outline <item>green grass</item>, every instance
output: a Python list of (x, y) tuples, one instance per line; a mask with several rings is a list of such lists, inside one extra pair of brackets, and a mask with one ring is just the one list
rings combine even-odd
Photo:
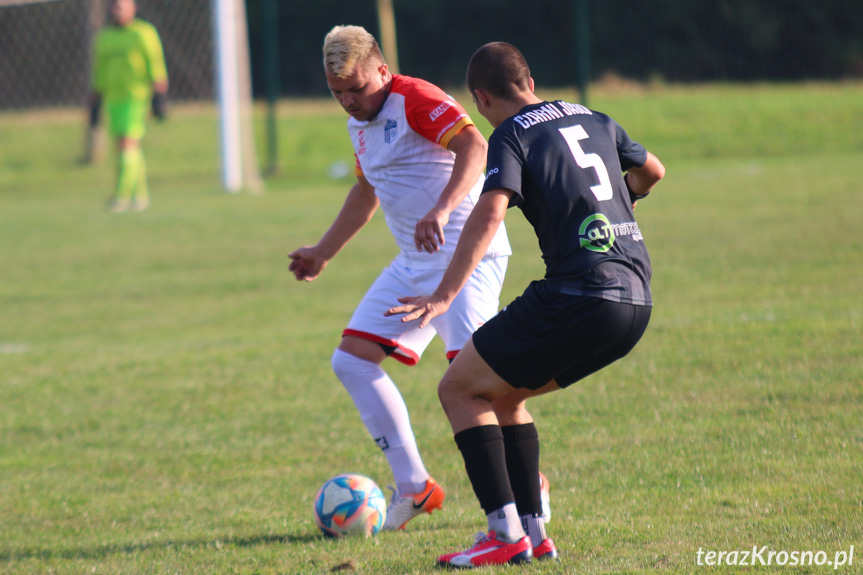
[[(445, 512), (412, 522), (408, 531), (364, 540), (325, 541), (315, 530), (311, 501), (324, 480), (340, 471), (363, 471), (384, 486), (392, 481), (385, 463), (328, 366), (330, 354), (363, 291), (395, 252), (380, 215), (335, 261), (315, 284), (297, 284), (286, 270), (286, 253), (318, 239), (339, 208), (351, 180), (330, 180), (330, 163), (352, 161), (342, 114), (332, 102), (302, 102), (280, 106), (280, 169), (263, 195), (228, 195), (219, 190), (215, 125), (212, 110), (177, 107), (168, 123), (153, 126), (145, 142), (154, 201), (148, 213), (113, 215), (102, 209), (114, 177), (109, 163), (77, 166), (83, 112), (0, 114), (0, 573), (328, 573), (340, 566), (349, 573), (430, 573), (436, 554), (463, 546), (485, 525), (434, 391), (446, 365), (439, 342), (433, 342), (419, 367), (387, 366), (405, 396), (428, 468), (448, 491)], [(667, 87), (591, 93), (591, 106), (610, 114), (666, 163), (668, 177), (636, 212), (653, 258), (655, 312), (641, 345), (624, 360), (562, 393), (534, 400), (532, 410), (543, 440), (543, 469), (552, 482), (553, 518), (548, 530), (562, 552), (562, 563), (525, 568), (532, 573), (829, 572), (833, 567), (706, 567), (695, 564), (698, 549), (733, 551), (765, 545), (775, 551), (844, 551), (855, 545), (855, 564), (837, 572), (863, 573), (863, 304), (863, 189), (859, 174), (863, 159), (863, 85)], [(515, 210), (507, 221), (514, 249), (503, 297), (506, 302), (542, 273), (535, 237)]]

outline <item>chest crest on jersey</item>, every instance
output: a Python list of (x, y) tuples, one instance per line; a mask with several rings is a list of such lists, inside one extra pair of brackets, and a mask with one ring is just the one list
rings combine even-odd
[(387, 119), (384, 128), (384, 137), (385, 143), (390, 144), (394, 142), (398, 137), (398, 124), (396, 120), (391, 119)]

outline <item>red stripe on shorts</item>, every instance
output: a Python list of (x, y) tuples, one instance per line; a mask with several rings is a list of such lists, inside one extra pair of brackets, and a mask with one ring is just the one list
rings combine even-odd
[(396, 341), (386, 339), (370, 333), (349, 329), (345, 329), (342, 335), (356, 337), (377, 343), (383, 345), (397, 348), (392, 355), (392, 358), (408, 366), (415, 366), (419, 360), (419, 355), (413, 351), (400, 345)]

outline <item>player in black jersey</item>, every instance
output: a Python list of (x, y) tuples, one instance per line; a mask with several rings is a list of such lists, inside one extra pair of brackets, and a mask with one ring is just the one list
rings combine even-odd
[(532, 558), (557, 558), (557, 551), (545, 532), (540, 503), (538, 433), (524, 402), (529, 398), (564, 388), (625, 356), (636, 345), (647, 327), (651, 311), (650, 260), (632, 209), (664, 175), (664, 166), (608, 116), (573, 103), (542, 101), (534, 95), (531, 74), (521, 53), (509, 44), (498, 42), (485, 45), (472, 56), (466, 78), (478, 110), (496, 128), (489, 141), (487, 175), (482, 194), (465, 226), (453, 258), (438, 288), (431, 296), (404, 298), (388, 314), (405, 314), (403, 321), (420, 320), (423, 327), (434, 317), (444, 313), (480, 259), (509, 207), (518, 206), (535, 229), (546, 266), (545, 279), (531, 283), (522, 295), (479, 329), (450, 366), (439, 386), (439, 397), (452, 426), (473, 489), (488, 519), (489, 534), (480, 536), (470, 550), (440, 556), (439, 564), (463, 567), (528, 561)]

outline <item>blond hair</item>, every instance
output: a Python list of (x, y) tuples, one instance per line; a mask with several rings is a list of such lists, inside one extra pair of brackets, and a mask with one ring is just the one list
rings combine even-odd
[(377, 42), (374, 37), (361, 26), (335, 26), (325, 37), (323, 48), (325, 69), (340, 79), (346, 78), (352, 74), (358, 64), (365, 64), (366, 60), (375, 59), (384, 64), (383, 57)]

